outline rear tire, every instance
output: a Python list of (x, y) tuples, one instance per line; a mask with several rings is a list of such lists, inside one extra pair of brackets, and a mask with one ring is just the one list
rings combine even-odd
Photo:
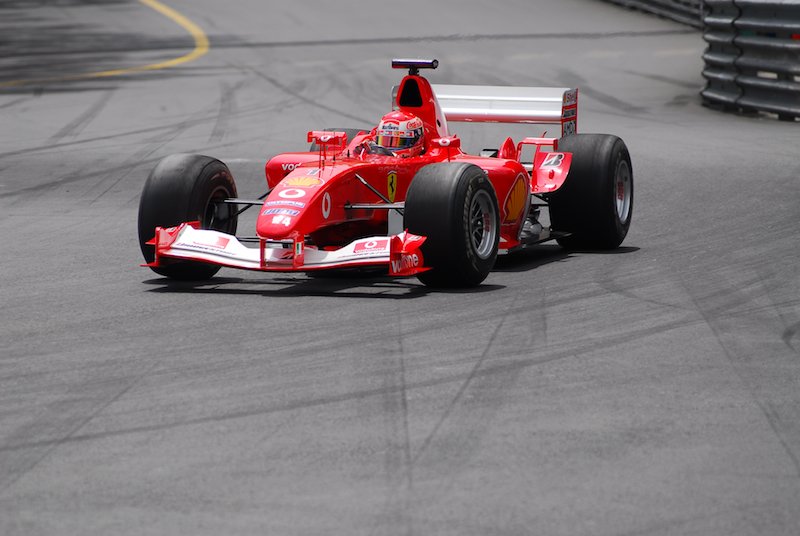
[(559, 151), (572, 153), (572, 164), (564, 186), (549, 196), (551, 226), (554, 231), (569, 232), (570, 236), (557, 239), (560, 245), (567, 248), (608, 250), (616, 248), (622, 243), (630, 227), (633, 208), (633, 173), (629, 152), (624, 142), (616, 136), (601, 134), (574, 134), (561, 139), (558, 145)]
[[(233, 177), (225, 164), (216, 159), (206, 156), (187, 154), (169, 155), (161, 160), (151, 172), (144, 186), (140, 200), (138, 222), (138, 231), (140, 246), (146, 262), (153, 262), (155, 254), (154, 247), (145, 243), (154, 237), (156, 227), (172, 227), (188, 221), (200, 221), (202, 229), (211, 229), (235, 235), (238, 217), (236, 205), (218, 204), (220, 200), (236, 197), (237, 193)], [(151, 268), (154, 272), (167, 277), (185, 280), (204, 280), (210, 278), (219, 271), (220, 266), (191, 261), (165, 259), (162, 266)]]
[(421, 248), (425, 264), (433, 269), (418, 275), (419, 280), (431, 287), (471, 287), (480, 284), (494, 266), (497, 255), (500, 232), (499, 210), (495, 192), (491, 182), (479, 167), (466, 163), (435, 163), (421, 168), (415, 176), (407, 192), (404, 214), (404, 226), (412, 233), (427, 237)]

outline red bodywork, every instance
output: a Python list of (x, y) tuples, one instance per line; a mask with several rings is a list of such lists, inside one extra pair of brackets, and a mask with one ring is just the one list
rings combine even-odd
[[(530, 209), (532, 195), (552, 193), (562, 185), (569, 170), (572, 154), (558, 152), (557, 138), (525, 138), (516, 145), (509, 137), (493, 157), (468, 155), (462, 151), (459, 138), (449, 133), (447, 121), (430, 83), (420, 75), (410, 74), (403, 78), (397, 92), (395, 109), (414, 114), (423, 121), (425, 132), (425, 150), (421, 156), (407, 158), (363, 152), (358, 148), (375, 133), (363, 132), (349, 141), (343, 132), (311, 131), (307, 138), (319, 146), (319, 151), (280, 154), (266, 162), (265, 171), (270, 192), (260, 209), (255, 231), (260, 243), (258, 260), (234, 238), (215, 231), (201, 231), (188, 223), (175, 228), (157, 230), (155, 267), (161, 257), (183, 258), (248, 269), (268, 271), (303, 271), (347, 266), (388, 265), (391, 275), (413, 275), (426, 269), (419, 248), (424, 239), (403, 232), (402, 223), (392, 223), (390, 203), (401, 210), (409, 186), (418, 170), (428, 164), (447, 161), (472, 163), (484, 170), (494, 187), (500, 211), (500, 254), (520, 247), (521, 230)], [(577, 96), (575, 92), (575, 103), (565, 107), (576, 122)], [(527, 168), (519, 161), (524, 153), (530, 163)], [(402, 222), (398, 211), (394, 221)], [(183, 229), (188, 234), (180, 239)], [(276, 246), (280, 251), (270, 253)]]

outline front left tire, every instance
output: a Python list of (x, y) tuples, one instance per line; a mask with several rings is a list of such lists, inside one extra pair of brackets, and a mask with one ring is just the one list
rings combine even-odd
[(465, 163), (438, 163), (425, 166), (417, 172), (407, 192), (404, 213), (404, 226), (412, 233), (427, 237), (421, 248), (426, 266), (431, 266), (431, 270), (422, 273), (417, 276), (425, 285), (435, 287), (472, 287), (481, 283), (488, 275), (496, 261), (499, 243), (500, 227), (498, 204), (494, 188), (483, 170), (473, 164)]

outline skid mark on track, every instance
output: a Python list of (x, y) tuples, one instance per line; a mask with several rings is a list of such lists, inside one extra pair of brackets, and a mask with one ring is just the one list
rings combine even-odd
[(90, 107), (77, 117), (70, 122), (49, 138), (49, 142), (53, 143), (69, 136), (75, 136), (81, 132), (105, 107), (116, 90), (112, 89), (103, 93), (100, 98), (95, 101)]
[[(84, 409), (81, 403), (75, 411), (75, 415), (67, 415), (67, 423), (62, 426), (68, 429), (59, 438), (45, 442), (39, 442), (36, 447), (16, 452), (8, 452), (3, 458), (10, 458), (10, 462), (6, 459), (2, 459), (2, 471), (0, 475), (0, 493), (7, 490), (46, 459), (59, 447), (65, 444), (83, 428), (103, 411), (125, 395), (157, 366), (158, 361), (153, 361), (144, 371), (127, 381), (123, 380), (121, 389), (112, 390), (103, 400), (96, 404), (90, 399), (87, 404), (88, 408)], [(35, 434), (43, 427), (52, 429), (51, 419), (46, 423), (40, 421), (34, 422), (11, 436), (10, 440), (14, 441), (14, 436), (25, 436), (29, 434)], [(74, 387), (71, 391), (83, 391), (84, 385)], [(56, 411), (61, 411), (62, 403)], [(87, 396), (81, 393), (81, 397)]]
[(800, 331), (800, 322), (786, 328), (782, 335), (782, 339), (786, 345), (796, 353), (800, 353), (800, 348), (795, 347), (792, 341), (798, 334)]
[[(144, 134), (160, 132), (166, 130), (171, 130), (176, 125), (161, 125), (157, 126), (144, 128), (71, 141), (65, 141), (10, 151), (0, 152), (0, 158), (27, 155), (44, 152), (59, 151), (70, 148), (75, 148), (83, 146), (90, 146), (96, 142), (105, 142)], [(263, 112), (268, 112), (282, 109), (295, 99), (288, 97), (286, 99), (259, 106), (252, 106), (244, 110), (237, 111), (235, 115), (239, 116), (244, 113), (253, 114)], [(207, 115), (193, 119), (191, 126), (201, 125), (216, 120), (218, 116), (217, 107), (214, 107), (214, 111), (210, 111)]]
[(123, 180), (140, 164), (144, 161), (150, 161), (153, 154), (158, 152), (164, 145), (169, 143), (188, 129), (197, 124), (197, 117), (207, 115), (207, 110), (202, 110), (193, 115), (194, 117), (175, 125), (168, 131), (145, 141), (144, 145), (125, 160), (120, 168), (125, 171), (115, 178), (112, 176), (105, 176), (90, 189), (94, 193), (103, 183), (108, 182), (108, 185), (103, 189), (90, 201), (90, 205), (96, 202)]
[(24, 97), (15, 99), (4, 104), (0, 105), (0, 109), (12, 107), (29, 99), (29, 95)]
[(671, 35), (678, 35), (695, 34), (696, 30), (687, 30), (631, 31), (603, 32), (515, 33), (499, 34), (460, 34), (416, 36), (408, 36), (368, 38), (284, 41), (236, 43), (227, 45), (215, 43), (215, 48), (285, 48), (304, 47), (357, 46), (374, 44), (381, 45), (397, 43), (407, 46), (411, 43), (454, 42), (472, 42), (482, 40), (496, 41), (511, 40), (549, 40), (553, 39), (582, 40), (613, 39), (631, 37), (657, 37)]
[[(4, 192), (0, 193), (0, 198), (5, 198), (27, 193), (35, 193), (44, 191), (57, 186), (67, 185), (89, 179), (106, 176), (122, 170), (128, 170), (131, 166), (130, 162), (99, 170), (87, 171), (86, 168), (73, 172), (52, 181), (20, 189), (10, 192)], [(151, 163), (156, 163), (160, 158), (139, 161), (138, 164)], [(93, 164), (92, 168), (97, 167)]]
[(398, 315), (395, 322), (397, 329), (395, 337), (397, 341), (396, 350), (386, 353), (392, 358), (391, 368), (384, 376), (384, 393), (382, 397), (383, 413), (386, 422), (385, 475), (388, 493), (385, 501), (382, 514), (373, 526), (369, 534), (383, 534), (386, 527), (392, 527), (393, 531), (408, 535), (413, 534), (413, 521), (410, 504), (413, 486), (413, 469), (411, 457), (411, 444), (409, 426), (408, 387), (406, 377), (406, 359), (403, 341), (404, 333), (402, 315)]
[[(78, 140), (45, 145), (0, 153), (0, 158), (26, 155), (39, 152), (44, 152), (89, 145), (99, 141), (105, 141), (165, 130), (172, 128), (172, 124), (163, 126), (151, 127), (123, 132), (116, 134), (111, 134)], [(206, 121), (206, 118), (197, 122), (200, 123)]]
[[(574, 344), (548, 351), (544, 350), (534, 357), (530, 357), (530, 348), (519, 348), (520, 359), (510, 359), (505, 356), (502, 363), (473, 367), (467, 375), (457, 374), (433, 378), (421, 381), (394, 386), (385, 385), (378, 388), (354, 391), (309, 399), (298, 400), (265, 407), (254, 407), (220, 415), (212, 415), (168, 423), (132, 427), (104, 432), (80, 435), (74, 434), (67, 439), (61, 440), (71, 442), (88, 441), (110, 437), (167, 430), (188, 426), (307, 409), (376, 397), (386, 396), (390, 392), (398, 392), (402, 389), (409, 391), (459, 382), (464, 390), (475, 378), (511, 374), (516, 374), (525, 369), (564, 359), (571, 359), (606, 348), (610, 348), (657, 334), (663, 334), (674, 330), (701, 324), (703, 319), (693, 318), (680, 319), (657, 326), (618, 334), (611, 340), (601, 342), (591, 338), (580, 340)], [(44, 446), (52, 444), (55, 440), (42, 440), (0, 446), (0, 452), (12, 451)], [(509, 314), (522, 314), (526, 309), (509, 311)], [(412, 460), (420, 458), (419, 452)]]
[[(92, 162), (91, 169), (86, 167), (77, 170), (49, 181), (8, 192), (0, 192), (0, 198), (16, 196), (23, 194), (38, 193), (55, 187), (68, 185), (96, 178), (102, 179), (90, 187), (90, 193), (96, 193), (90, 203), (94, 203), (109, 191), (139, 165), (157, 162), (160, 158), (151, 158), (164, 144), (168, 143), (190, 128), (206, 123), (208, 119), (209, 110), (205, 109), (196, 113), (188, 119), (176, 124), (157, 127), (135, 132), (129, 132), (118, 136), (127, 136), (137, 133), (155, 132), (156, 134), (142, 141), (143, 147), (133, 153), (120, 164), (101, 170), (96, 170), (97, 162)], [(108, 180), (112, 180), (111, 184), (98, 193), (97, 188)], [(84, 142), (69, 142), (59, 145), (68, 146)], [(122, 176), (115, 176), (118, 171), (123, 171)]]
[(664, 83), (682, 88), (692, 90), (698, 90), (698, 85), (702, 86), (702, 83), (693, 81), (687, 81), (668, 77), (656, 74), (639, 72), (628, 70), (624, 70), (625, 73), (636, 76)]
[(648, 113), (648, 109), (634, 105), (628, 101), (624, 101), (612, 95), (605, 93), (594, 88), (591, 83), (573, 71), (566, 69), (561, 69), (558, 79), (561, 83), (571, 87), (579, 87), (582, 95), (589, 96), (602, 103), (626, 115), (640, 115)]
[[(795, 476), (800, 477), (800, 458), (790, 443), (787, 430), (780, 413), (776, 409), (769, 399), (759, 393), (758, 385), (753, 383), (758, 381), (747, 376), (741, 366), (743, 360), (748, 358), (738, 354), (732, 344), (728, 342), (727, 337), (719, 323), (719, 316), (723, 316), (729, 309), (730, 304), (739, 305), (753, 300), (741, 297), (742, 291), (738, 288), (728, 288), (728, 294), (732, 295), (730, 302), (709, 307), (705, 305), (707, 298), (699, 299), (691, 289), (686, 288), (687, 293), (695, 305), (695, 309), (711, 332), (729, 364), (733, 372), (738, 378), (740, 383), (745, 389), (752, 400), (764, 416), (771, 430), (792, 464)], [(739, 295), (738, 299), (733, 295)], [(716, 294), (720, 294), (719, 290)]]
[(429, 447), (434, 438), (462, 398), (465, 392), (475, 378), (479, 370), (489, 355), (490, 350), (506, 320), (514, 309), (514, 304), (519, 298), (515, 297), (511, 305), (496, 325), (494, 330), (490, 336), (482, 353), (476, 361), (447, 407), (412, 459), (412, 464), (416, 464)]
[(250, 71), (260, 78), (272, 85), (281, 91), (311, 106), (334, 114), (343, 117), (357, 121), (366, 124), (372, 124), (372, 120), (370, 119), (350, 114), (335, 108), (324, 105), (315, 100), (309, 98), (302, 95), (298, 92), (294, 91), (289, 87), (275, 79), (256, 69), (251, 68)]
[(188, 53), (175, 58), (151, 64), (141, 66), (78, 74), (36, 79), (14, 80), (0, 83), (0, 88), (10, 88), (28, 85), (50, 83), (54, 82), (75, 81), (113, 77), (130, 74), (166, 69), (196, 60), (206, 54), (209, 49), (209, 42), (208, 38), (201, 28), (180, 13), (156, 0), (139, 0), (140, 3), (156, 11), (181, 27), (190, 34), (194, 41), (194, 49)]
[(236, 85), (232, 86), (224, 82), (220, 88), (220, 98), (217, 116), (213, 129), (209, 137), (209, 141), (216, 142), (221, 141), (229, 129), (230, 119), (235, 116), (237, 112), (236, 93), (244, 84), (246, 80), (241, 80)]

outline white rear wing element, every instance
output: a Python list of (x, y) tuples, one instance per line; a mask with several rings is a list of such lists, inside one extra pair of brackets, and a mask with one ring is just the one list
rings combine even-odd
[(432, 85), (436, 97), (447, 121), (462, 122), (496, 122), (546, 124), (562, 124), (562, 136), (577, 132), (577, 112), (578, 90), (573, 88), (524, 87), (461, 85)]

